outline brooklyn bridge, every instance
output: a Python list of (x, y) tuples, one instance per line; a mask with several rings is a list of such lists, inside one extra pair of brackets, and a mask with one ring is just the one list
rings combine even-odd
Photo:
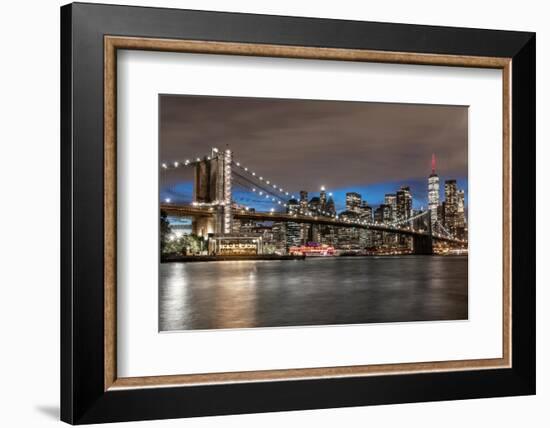
[[(161, 201), (160, 210), (172, 217), (192, 218), (193, 232), (200, 236), (207, 236), (217, 240), (240, 239), (234, 228), (235, 222), (275, 222), (288, 225), (303, 225), (313, 227), (328, 227), (332, 230), (362, 230), (390, 234), (398, 239), (406, 238), (412, 243), (412, 254), (433, 254), (434, 244), (441, 243), (462, 248), (467, 245), (467, 240), (454, 236), (437, 220), (433, 222), (433, 216), (429, 210), (420, 210), (411, 215), (388, 222), (374, 221), (372, 217), (350, 217), (339, 215), (333, 210), (328, 210), (323, 206), (314, 207), (301, 205), (295, 195), (235, 159), (230, 149), (220, 150), (212, 148), (210, 154), (192, 159), (161, 164), (161, 171), (180, 168), (190, 168), (194, 171), (193, 200), (187, 204), (173, 203), (169, 200)], [(237, 204), (233, 197), (234, 188), (236, 184), (246, 189), (258, 199), (273, 204), (269, 211), (259, 211)]]

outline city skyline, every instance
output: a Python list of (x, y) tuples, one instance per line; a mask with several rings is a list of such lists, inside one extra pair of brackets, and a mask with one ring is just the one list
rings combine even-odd
[[(327, 192), (331, 192), (338, 212), (345, 210), (345, 197), (346, 193), (353, 192), (359, 193), (372, 206), (377, 206), (384, 203), (384, 198), (387, 193), (394, 193), (401, 185), (409, 185), (414, 196), (413, 203), (413, 209), (419, 209), (428, 207), (428, 191), (426, 177), (409, 180), (391, 182), (377, 183), (364, 186), (356, 186), (338, 189), (327, 188)], [(165, 187), (160, 189), (160, 200), (163, 201), (169, 200), (174, 203), (187, 203), (192, 200), (193, 188), (193, 181), (183, 181), (167, 188)], [(268, 208), (272, 206), (270, 202), (258, 197), (244, 188), (242, 191), (234, 191), (235, 201), (258, 210)], [(465, 190), (465, 206), (467, 209), (468, 203), (467, 179), (456, 179), (459, 187)], [(317, 189), (307, 190), (310, 195), (315, 196), (319, 196), (321, 185)], [(445, 193), (443, 185), (439, 190), (439, 199), (443, 201)], [(441, 183), (454, 178), (450, 177), (440, 176)], [(299, 190), (293, 190), (297, 197)]]

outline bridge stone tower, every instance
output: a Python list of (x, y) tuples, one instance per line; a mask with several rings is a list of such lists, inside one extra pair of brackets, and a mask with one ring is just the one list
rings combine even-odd
[(431, 213), (428, 209), (428, 215), (426, 216), (428, 229), (428, 234), (423, 236), (413, 236), (413, 253), (417, 255), (433, 255), (433, 249), (432, 226), (432, 222)]
[[(209, 206), (214, 210), (214, 217), (212, 225), (208, 225), (207, 229), (212, 230), (215, 235), (231, 233), (232, 225), (231, 201), (232, 197), (232, 152), (228, 150), (223, 151), (213, 148), (210, 155), (195, 163), (194, 197), (193, 198), (195, 204)], [(201, 219), (196, 219), (199, 224)]]

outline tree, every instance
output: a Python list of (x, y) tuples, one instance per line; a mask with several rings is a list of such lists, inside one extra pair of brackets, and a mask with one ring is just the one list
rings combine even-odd
[(161, 209), (160, 216), (160, 241), (161, 253), (166, 253), (166, 247), (170, 240), (170, 236), (172, 232), (168, 218), (167, 213)]
[(163, 254), (191, 255), (200, 253), (202, 251), (204, 244), (204, 238), (191, 234), (187, 235), (183, 235), (179, 237), (172, 237), (166, 241), (166, 243), (163, 249)]

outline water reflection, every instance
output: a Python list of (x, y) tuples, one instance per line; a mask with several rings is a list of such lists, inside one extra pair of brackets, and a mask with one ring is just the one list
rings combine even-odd
[(405, 256), (391, 257), (310, 258), (304, 261), (250, 261), (175, 263), (160, 264), (160, 331), (180, 330), (291, 326), (468, 319), (467, 279), (468, 263), (467, 257)]

